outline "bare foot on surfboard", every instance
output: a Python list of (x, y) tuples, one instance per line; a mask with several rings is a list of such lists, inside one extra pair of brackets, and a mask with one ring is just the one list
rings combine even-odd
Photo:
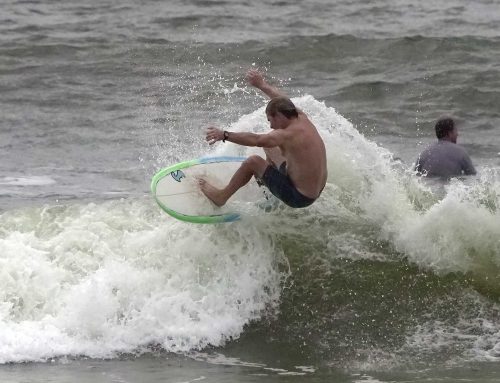
[(222, 191), (209, 184), (206, 180), (202, 178), (198, 178), (198, 182), (200, 189), (208, 199), (212, 201), (215, 205), (219, 207), (224, 205), (226, 203), (227, 199), (224, 198)]

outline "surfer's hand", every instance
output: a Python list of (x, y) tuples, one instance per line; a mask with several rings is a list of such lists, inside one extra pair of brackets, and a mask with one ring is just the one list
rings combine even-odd
[(259, 71), (255, 69), (251, 69), (250, 71), (249, 69), (246, 75), (246, 78), (249, 84), (260, 89), (260, 88), (264, 85), (265, 81), (262, 75)]
[(211, 145), (218, 141), (220, 141), (224, 139), (224, 131), (215, 127), (212, 126), (207, 128), (206, 133), (206, 141)]

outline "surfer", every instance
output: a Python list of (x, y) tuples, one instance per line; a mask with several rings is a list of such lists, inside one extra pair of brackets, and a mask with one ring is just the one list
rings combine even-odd
[(435, 132), (438, 139), (438, 142), (431, 145), (424, 150), (419, 156), (414, 167), (418, 175), (425, 175), (432, 177), (449, 178), (464, 175), (475, 175), (476, 171), (472, 163), (470, 158), (464, 148), (456, 144), (458, 135), (458, 132), (453, 119), (449, 117), (441, 117), (435, 125)]
[(227, 141), (240, 145), (254, 147), (262, 147), (266, 155), (266, 159), (254, 154), (247, 158), (233, 176), (227, 186), (222, 189), (217, 189), (204, 179), (199, 179), (200, 190), (217, 206), (223, 206), (235, 192), (248, 183), (253, 176), (269, 188), (272, 194), (289, 206), (296, 208), (301, 208), (311, 205), (320, 195), (326, 183), (327, 177), (327, 166), (325, 145), (316, 128), (303, 111), (297, 108), (289, 98), (281, 91), (267, 82), (258, 70), (248, 70), (246, 77), (248, 83), (258, 89), (271, 98), (266, 108), (266, 114), (272, 131), (264, 134), (257, 134), (249, 132), (230, 132), (212, 126), (207, 129), (206, 139), (211, 145), (218, 141)]

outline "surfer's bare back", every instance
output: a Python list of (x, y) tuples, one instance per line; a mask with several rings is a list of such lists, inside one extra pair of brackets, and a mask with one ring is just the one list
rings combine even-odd
[(257, 134), (249, 132), (235, 132), (225, 131), (212, 126), (207, 129), (206, 139), (211, 145), (218, 141), (228, 141), (239, 145), (263, 147), (267, 159), (257, 155), (253, 155), (247, 158), (233, 176), (227, 186), (222, 189), (216, 188), (203, 179), (199, 180), (201, 191), (217, 206), (223, 206), (235, 192), (248, 183), (253, 176), (262, 181), (275, 196), (291, 207), (299, 208), (311, 205), (320, 195), (326, 183), (327, 177), (327, 166), (325, 145), (316, 128), (304, 113), (294, 105), (292, 101), (283, 93), (275, 87), (266, 82), (261, 73), (256, 70), (248, 70), (246, 77), (249, 84), (259, 89), (271, 98), (266, 108), (266, 114), (272, 130), (265, 134)]

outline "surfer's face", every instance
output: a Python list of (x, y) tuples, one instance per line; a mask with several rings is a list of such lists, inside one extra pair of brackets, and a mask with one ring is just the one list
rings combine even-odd
[(287, 119), (279, 112), (274, 116), (267, 114), (267, 118), (270, 124), (271, 129), (279, 129), (283, 128), (283, 118)]
[(455, 143), (457, 142), (458, 132), (456, 127), (454, 127), (452, 131), (448, 133), (448, 136), (451, 142)]
[(275, 124), (276, 124), (275, 119), (276, 116), (273, 116), (269, 114), (267, 114), (267, 120), (269, 121), (271, 129), (276, 129)]

